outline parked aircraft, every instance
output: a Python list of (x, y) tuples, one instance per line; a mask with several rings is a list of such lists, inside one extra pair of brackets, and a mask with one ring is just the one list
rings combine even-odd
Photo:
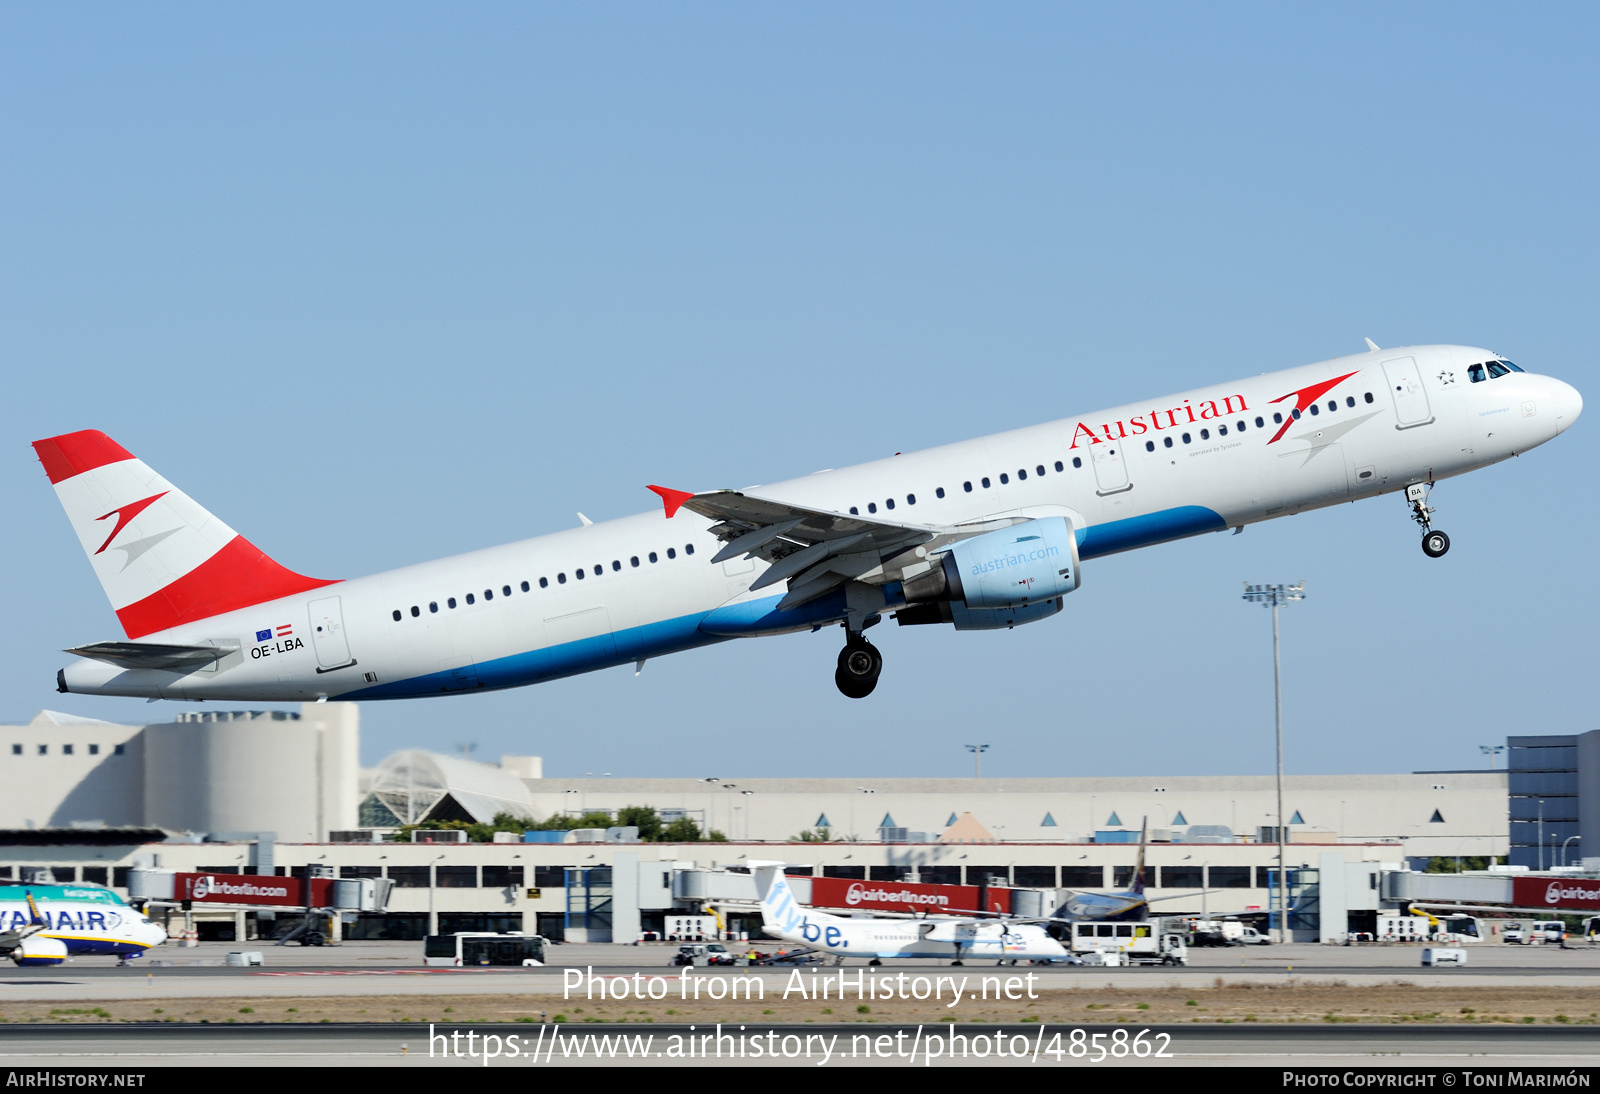
[(55, 965), (75, 955), (114, 955), (128, 960), (167, 940), (166, 930), (123, 902), (113, 890), (90, 886), (60, 885), (0, 885), (0, 956), (9, 956), (17, 965)]
[(280, 565), (104, 434), (90, 430), (40, 440), (34, 445), (127, 638), (82, 645), (56, 679), (61, 692), (191, 700), (274, 701), (392, 699), (521, 686), (743, 637), (843, 626), (846, 635), (834, 678), (843, 694), (860, 699), (876, 688), (883, 657), (864, 631), (887, 615), (902, 625), (947, 624), (958, 630), (1008, 628), (1054, 616), (1081, 581), (1081, 563), (1111, 554), (1387, 493), (1403, 495), (1430, 558), (1445, 554), (1450, 539), (1432, 526), (1434, 483), (1524, 453), (1570, 428), (1583, 407), (1579, 392), (1558, 379), (1531, 374), (1487, 350), (1440, 344), (1386, 351), (1370, 352), (746, 490), (683, 491), (652, 485), (665, 511), (599, 523), (354, 580), (311, 579)]
[(862, 957), (875, 966), (885, 958), (952, 958), (956, 965), (968, 958), (992, 958), (1000, 961), (1064, 959), (1068, 952), (1039, 925), (1001, 919), (840, 917), (800, 906), (796, 900), (783, 872), (784, 863), (752, 861), (750, 866), (760, 900), (763, 928), (768, 935), (843, 957)]

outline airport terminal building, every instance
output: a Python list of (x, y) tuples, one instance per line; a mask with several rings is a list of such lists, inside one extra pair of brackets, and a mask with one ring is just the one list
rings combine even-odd
[[(1131, 881), (1141, 826), (1147, 829), (1146, 881), (1162, 912), (1264, 912), (1271, 898), (1278, 852), (1274, 779), (1262, 776), (984, 779), (546, 779), (537, 757), (506, 757), (496, 766), (420, 751), (398, 752), (370, 771), (357, 766), (358, 710), (350, 704), (325, 703), (298, 712), (206, 712), (148, 726), (125, 726), (45, 712), (22, 726), (0, 727), (5, 793), (0, 795), (0, 878), (66, 880), (125, 888), (132, 870), (386, 878), (393, 887), (384, 911), (346, 915), (345, 937), (417, 937), (440, 930), (522, 930), (578, 940), (629, 940), (705, 903), (704, 877), (742, 871), (752, 859), (782, 859), (797, 877), (977, 884), (1041, 891), (1121, 888)], [(1494, 859), (1512, 852), (1516, 776), (1502, 770), (1285, 777), (1290, 903), (1336, 888), (1353, 916), (1378, 909), (1379, 874), (1450, 857)], [(385, 838), (397, 825), (431, 818), (486, 821), (504, 812), (533, 819), (646, 807), (726, 836), (726, 842), (628, 843), (628, 831), (540, 832), (496, 843), (397, 842)], [(266, 914), (202, 914), (197, 927), (215, 937), (270, 935), (277, 929)], [(1296, 936), (1318, 937), (1319, 924), (1290, 914)]]

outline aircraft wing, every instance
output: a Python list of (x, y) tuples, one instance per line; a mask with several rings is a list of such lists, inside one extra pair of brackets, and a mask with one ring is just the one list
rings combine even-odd
[(236, 646), (196, 646), (110, 641), (69, 649), (64, 651), (78, 656), (110, 663), (129, 670), (148, 669), (189, 672), (214, 662), (237, 650)]
[(711, 530), (725, 545), (711, 561), (720, 562), (740, 556), (763, 559), (771, 566), (750, 585), (752, 592), (788, 580), (788, 592), (778, 606), (780, 611), (798, 607), (852, 580), (875, 584), (907, 579), (932, 568), (924, 557), (952, 542), (1016, 522), (1011, 519), (952, 527), (933, 526), (819, 510), (728, 489), (694, 494), (651, 486), (664, 500), (669, 518), (680, 506), (716, 521)]

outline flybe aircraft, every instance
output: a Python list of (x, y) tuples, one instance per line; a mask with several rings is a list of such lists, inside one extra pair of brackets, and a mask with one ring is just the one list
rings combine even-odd
[(1446, 344), (1383, 351), (1370, 343), (1365, 353), (744, 490), (693, 492), (652, 485), (662, 509), (370, 576), (341, 581), (308, 577), (282, 566), (102, 432), (88, 430), (37, 441), (35, 448), (126, 636), (79, 646), (56, 680), (62, 692), (189, 700), (279, 701), (393, 699), (520, 686), (745, 637), (842, 626), (846, 636), (834, 679), (844, 695), (861, 699), (876, 687), (883, 659), (864, 631), (888, 615), (902, 625), (947, 625), (958, 631), (1008, 628), (1055, 616), (1082, 580), (1081, 564), (1115, 553), (1391, 492), (1403, 497), (1429, 557), (1444, 555), (1450, 539), (1432, 526), (1434, 483), (1521, 454), (1569, 429), (1582, 409), (1580, 393), (1559, 379), (1529, 373), (1490, 351)]
[(0, 955), (8, 956), (19, 965), (55, 965), (75, 955), (114, 955), (128, 960), (167, 940), (165, 929), (123, 902), (112, 890), (94, 887), (63, 885), (0, 886)]
[(862, 957), (875, 966), (885, 958), (950, 958), (958, 965), (966, 958), (990, 958), (1001, 961), (1063, 959), (1068, 952), (1038, 924), (987, 919), (837, 917), (798, 905), (783, 873), (784, 862), (750, 862), (759, 898), (764, 931), (769, 935), (843, 957)]

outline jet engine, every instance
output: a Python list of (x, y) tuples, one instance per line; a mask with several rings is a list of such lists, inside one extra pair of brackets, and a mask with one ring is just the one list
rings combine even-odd
[(1007, 628), (1041, 619), (1061, 611), (1063, 595), (1076, 589), (1080, 582), (1076, 537), (1069, 521), (1059, 516), (1031, 520), (954, 543), (929, 571), (903, 582), (903, 594), (908, 606), (895, 614), (901, 625), (951, 623), (959, 630)]
[(65, 942), (56, 938), (34, 935), (22, 940), (9, 956), (18, 966), (59, 965), (67, 959), (68, 953)]

